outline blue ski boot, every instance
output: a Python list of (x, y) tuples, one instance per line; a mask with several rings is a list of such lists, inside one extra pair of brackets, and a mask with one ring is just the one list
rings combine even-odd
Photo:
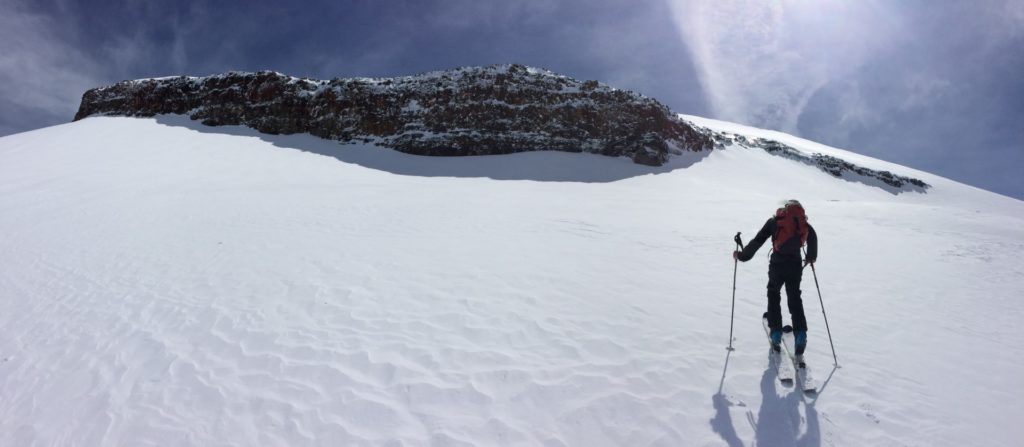
[(806, 331), (795, 331), (795, 338), (794, 336), (795, 344), (795, 354), (798, 356), (802, 356), (805, 350), (807, 342), (807, 335)]
[(781, 352), (781, 348), (782, 330), (772, 330), (770, 334), (770, 339), (771, 347), (774, 352)]

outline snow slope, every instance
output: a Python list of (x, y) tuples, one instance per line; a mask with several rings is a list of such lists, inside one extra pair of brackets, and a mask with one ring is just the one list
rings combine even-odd
[[(545, 445), (549, 446), (1018, 445), (1024, 437), (1024, 307), (1020, 300), (1024, 287), (1024, 203), (913, 170), (778, 134), (788, 144), (919, 177), (933, 186), (926, 193), (894, 194), (761, 151), (734, 147), (671, 162), (664, 170), (588, 154), (538, 153), (466, 158), (423, 158), (371, 147), (344, 146), (306, 136), (264, 136), (243, 128), (206, 128), (179, 117), (96, 118), (0, 138), (0, 446), (282, 445)], [(812, 275), (805, 275), (804, 296), (811, 329), (807, 359), (823, 386), (818, 396), (804, 396), (774, 379), (760, 322), (767, 268), (766, 248), (738, 270), (734, 353), (727, 352), (735, 231), (752, 238), (781, 198), (800, 198), (820, 236), (819, 279), (841, 368), (834, 369)], [(704, 120), (701, 125), (753, 135), (763, 131)]]

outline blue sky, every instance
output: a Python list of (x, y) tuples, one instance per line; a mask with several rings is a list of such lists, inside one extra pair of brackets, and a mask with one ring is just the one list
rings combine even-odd
[(126, 79), (183, 74), (204, 75), (233, 70), (275, 70), (292, 75), (326, 79), (353, 76), (394, 76), (464, 66), (514, 62), (545, 68), (580, 79), (594, 79), (656, 98), (676, 111), (780, 130), (934, 173), (1024, 200), (1024, 0), (857, 0), (641, 0), (407, 1), (363, 0), (308, 2), (232, 1), (209, 2), (0, 0), (0, 136), (70, 121), (85, 89)]

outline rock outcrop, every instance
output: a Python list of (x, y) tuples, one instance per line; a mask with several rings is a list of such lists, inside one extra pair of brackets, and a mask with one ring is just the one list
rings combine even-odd
[(674, 152), (712, 150), (714, 142), (657, 101), (632, 92), (615, 89), (594, 81), (580, 81), (544, 70), (517, 65), (502, 65), (433, 72), (410, 77), (318, 80), (290, 77), (274, 72), (241, 73), (235, 72), (206, 77), (176, 77), (127, 81), (85, 92), (75, 120), (94, 115), (149, 116), (160, 114), (183, 114), (210, 126), (244, 125), (268, 134), (306, 133), (333, 140), (370, 142), (412, 154), (442, 156), (482, 155), (544, 150), (599, 153), (608, 156), (627, 156), (637, 163), (655, 166), (663, 165)]
[(813, 166), (835, 177), (853, 180), (882, 187), (894, 193), (913, 191), (924, 192), (932, 186), (919, 179), (895, 174), (889, 171), (872, 169), (857, 165), (836, 157), (819, 153), (805, 153), (793, 147), (775, 140), (760, 138), (749, 138), (743, 135), (726, 132), (721, 132), (695, 125), (687, 121), (693, 128), (713, 141), (714, 149), (723, 149), (733, 145), (746, 148), (754, 148), (761, 149), (773, 155), (783, 157)]

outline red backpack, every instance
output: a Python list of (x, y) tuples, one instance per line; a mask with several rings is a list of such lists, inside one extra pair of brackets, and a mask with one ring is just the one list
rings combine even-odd
[(775, 216), (777, 228), (773, 238), (773, 249), (778, 252), (782, 246), (792, 238), (798, 236), (800, 241), (799, 247), (803, 247), (807, 240), (809, 232), (807, 222), (807, 218), (804, 210), (799, 202), (794, 200), (786, 201), (784, 206), (778, 209)]

